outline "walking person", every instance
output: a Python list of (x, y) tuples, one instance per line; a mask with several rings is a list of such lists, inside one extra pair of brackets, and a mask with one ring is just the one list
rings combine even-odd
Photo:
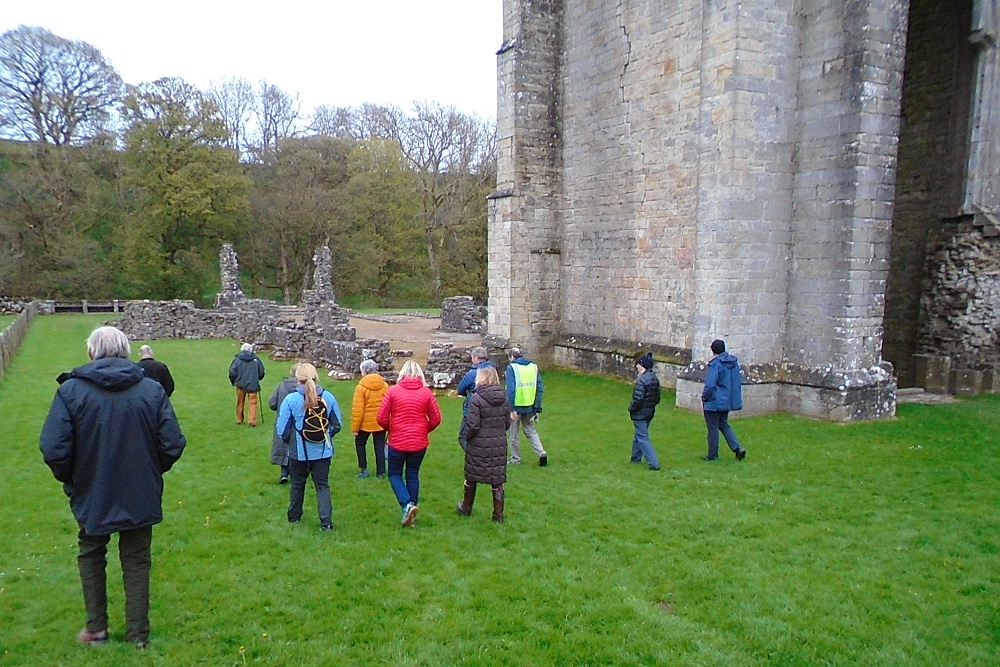
[[(422, 368), (416, 361), (408, 360), (401, 369), (398, 383), (388, 389), (377, 414), (377, 421), (388, 433), (388, 474), (390, 483), (402, 511), (401, 526), (411, 527), (419, 509), (419, 470), (429, 445), (429, 435), (441, 422), (441, 413), (433, 393), (426, 385)], [(405, 469), (405, 483), (403, 478)]]
[(378, 363), (368, 358), (360, 364), (361, 379), (355, 389), (352, 402), (351, 423), (351, 431), (355, 438), (355, 444), (360, 472), (355, 476), (361, 479), (369, 478), (367, 455), (367, 442), (370, 436), (374, 446), (376, 474), (378, 479), (386, 478), (385, 453), (386, 432), (377, 420), (378, 411), (389, 386), (378, 372)]
[(746, 457), (747, 451), (742, 446), (728, 422), (729, 412), (742, 409), (741, 385), (741, 373), (737, 357), (727, 352), (724, 341), (717, 339), (710, 344), (714, 356), (708, 365), (708, 369), (702, 396), (704, 415), (707, 427), (708, 454), (702, 460), (715, 461), (718, 457), (719, 433), (721, 432), (729, 447), (740, 461)]
[[(289, 480), (288, 462), (289, 458), (289, 445), (282, 439), (281, 434), (276, 429), (273, 435), (270, 457), (271, 464), (280, 466), (279, 484), (286, 484)], [(298, 362), (291, 367), (289, 377), (283, 379), (276, 387), (268, 399), (268, 406), (272, 411), (277, 412), (287, 395), (297, 389), (299, 383), (296, 374)]]
[(650, 470), (656, 471), (660, 470), (660, 463), (650, 441), (649, 427), (660, 399), (661, 390), (658, 378), (652, 369), (654, 361), (651, 352), (640, 356), (636, 362), (637, 377), (628, 410), (634, 427), (634, 435), (630, 462), (638, 464), (645, 458)]
[(245, 342), (229, 367), (229, 377), (231, 384), (236, 387), (236, 423), (241, 425), (244, 421), (244, 405), (245, 401), (249, 403), (248, 423), (250, 427), (255, 427), (257, 422), (260, 386), (260, 382), (265, 376), (265, 369), (259, 358), (254, 354), (252, 345)]
[(152, 348), (148, 345), (143, 345), (139, 348), (140, 358), (138, 365), (143, 369), (145, 376), (158, 382), (162, 385), (168, 398), (171, 397), (175, 387), (174, 381), (167, 365), (154, 359)]
[(493, 506), (492, 520), (501, 524), (504, 520), (507, 442), (506, 433), (511, 423), (509, 418), (510, 406), (508, 402), (505, 387), (500, 384), (498, 373), (494, 365), (477, 369), (475, 389), (471, 396), (466, 429), (467, 442), (464, 471), (465, 479), (463, 500), (455, 507), (458, 513), (467, 516), (471, 515), (478, 483), (490, 484), (492, 490)]
[(470, 351), (472, 367), (463, 377), (458, 384), (457, 393), (465, 398), (463, 405), (463, 417), (458, 436), (459, 445), (465, 451), (467, 447), (466, 426), (466, 417), (469, 411), (470, 400), (476, 388), (476, 379), (478, 370), (485, 367), (495, 367), (494, 363), (489, 360), (486, 349), (481, 346), (475, 346)]
[(106, 326), (95, 329), (86, 342), (91, 362), (64, 374), (41, 432), (40, 445), (43, 458), (57, 480), (62, 482), (79, 529), (77, 558), (87, 618), (85, 627), (76, 635), (79, 643), (102, 644), (109, 640), (106, 581), (107, 549), (112, 534), (118, 533), (118, 547), (125, 593), (125, 639), (142, 650), (148, 646), (150, 633), (149, 596), (152, 526), (162, 521), (163, 476), (180, 457), (187, 443), (162, 384), (145, 377), (141, 368), (129, 360), (131, 350), (127, 336), (117, 328)]
[(318, 514), (322, 531), (332, 530), (332, 503), (329, 482), (329, 470), (334, 451), (332, 438), (341, 428), (342, 418), (338, 403), (333, 395), (319, 386), (316, 368), (311, 363), (301, 363), (296, 366), (295, 373), (298, 385), (281, 403), (275, 428), (290, 445), (288, 466), (291, 479), (289, 506), (287, 512), (288, 523), (300, 523), (303, 513), (303, 504), (307, 480), (311, 477), (316, 491)]
[(510, 432), (510, 444), (511, 456), (509, 463), (513, 465), (521, 464), (521, 454), (519, 442), (519, 424), (538, 458), (538, 466), (547, 466), (548, 459), (535, 427), (539, 415), (542, 410), (543, 383), (538, 367), (523, 356), (519, 348), (515, 347), (508, 352), (509, 361), (506, 371), (506, 390), (508, 401), (512, 407), (510, 418), (513, 423)]

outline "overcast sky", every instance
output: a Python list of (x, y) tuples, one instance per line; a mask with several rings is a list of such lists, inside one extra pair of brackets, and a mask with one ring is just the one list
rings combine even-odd
[(368, 102), (409, 107), (412, 101), (436, 101), (485, 118), (496, 118), (496, 53), (502, 42), (502, 0), (286, 0), (261, 3), (220, 0), (174, 0), (170, 2), (138, 2), (131, 0), (10, 0), (0, 11), (0, 33), (22, 24), (40, 26), (68, 39), (87, 41), (101, 51), (127, 83), (136, 84), (168, 76), (180, 76), (203, 90), (225, 78), (244, 77), (255, 83), (263, 78), (290, 93), (299, 93), (303, 114), (320, 105), (353, 106)]

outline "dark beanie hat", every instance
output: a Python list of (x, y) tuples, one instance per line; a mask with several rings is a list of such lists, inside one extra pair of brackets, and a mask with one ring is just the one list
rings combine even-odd
[(722, 353), (726, 351), (726, 347), (724, 342), (720, 339), (715, 339), (711, 344), (711, 349), (713, 353), (717, 355)]
[(652, 368), (653, 364), (653, 358), (652, 354), (647, 352), (641, 356), (637, 359), (637, 364), (642, 366), (648, 370)]

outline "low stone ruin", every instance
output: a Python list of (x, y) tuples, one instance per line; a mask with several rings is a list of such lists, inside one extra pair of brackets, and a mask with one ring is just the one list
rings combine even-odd
[(451, 343), (441, 343), (436, 346), (430, 348), (425, 371), (425, 377), (429, 385), (435, 388), (444, 388), (457, 384), (461, 378), (471, 367), (470, 355), (471, 347), (463, 346), (457, 346)]
[(0, 315), (17, 315), (24, 311), (30, 302), (25, 302), (7, 298), (5, 297), (0, 297)]
[(487, 310), (486, 306), (475, 304), (473, 297), (469, 296), (458, 296), (445, 299), (442, 304), (441, 324), (439, 328), (442, 332), (485, 334), (487, 330)]
[(929, 391), (945, 393), (972, 394), (1000, 391), (1000, 223), (984, 214), (960, 218), (942, 241), (936, 243), (928, 255), (928, 285), (921, 302), (921, 329), (918, 353), (914, 358), (918, 384)]
[(214, 309), (200, 309), (191, 301), (138, 301), (127, 304), (122, 319), (110, 321), (134, 339), (151, 340), (166, 338), (202, 339), (207, 338), (233, 338), (271, 351), (272, 359), (305, 359), (332, 371), (333, 376), (343, 379), (357, 377), (362, 360), (371, 359), (378, 363), (381, 373), (391, 379), (395, 378), (388, 340), (356, 340), (356, 330), (348, 325), (350, 311), (336, 305), (332, 284), (332, 255), (328, 247), (318, 248), (314, 257), (317, 264), (313, 289), (306, 292), (306, 297), (299, 308), (288, 308), (267, 300), (246, 298), (239, 283), (237, 255), (230, 244), (225, 244), (220, 254), (222, 273), (222, 291), (216, 296)]

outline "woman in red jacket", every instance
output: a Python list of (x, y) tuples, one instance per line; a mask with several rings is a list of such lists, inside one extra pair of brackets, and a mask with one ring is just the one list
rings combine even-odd
[[(411, 360), (406, 362), (400, 372), (398, 383), (389, 389), (382, 402), (376, 420), (388, 433), (388, 474), (390, 483), (402, 509), (402, 527), (411, 526), (418, 511), (419, 481), (419, 469), (429, 444), (428, 434), (441, 423), (441, 414), (434, 395), (426, 385), (422, 369), (417, 362)], [(403, 477), (404, 466), (406, 479), (404, 484)]]

